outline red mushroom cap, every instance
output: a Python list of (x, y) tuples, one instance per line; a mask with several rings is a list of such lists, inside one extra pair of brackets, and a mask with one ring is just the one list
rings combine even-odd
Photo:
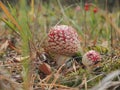
[(94, 61), (92, 62), (99, 61), (100, 60), (100, 56), (99, 53), (93, 50), (90, 50), (90, 51), (86, 53), (86, 57), (87, 56), (89, 60)]
[(45, 47), (45, 49), (48, 53), (49, 52), (57, 54), (70, 56), (73, 55), (79, 51), (80, 43), (79, 38), (78, 40), (78, 35), (75, 29), (70, 26), (64, 25), (59, 25), (52, 27), (49, 32), (48, 34), (47, 43)]
[(89, 51), (83, 55), (82, 62), (85, 66), (88, 66), (96, 64), (95, 63), (100, 61), (101, 59), (101, 57), (99, 53), (93, 50), (91, 50)]

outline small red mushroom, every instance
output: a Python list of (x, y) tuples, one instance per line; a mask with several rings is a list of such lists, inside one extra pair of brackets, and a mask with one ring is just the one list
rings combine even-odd
[(101, 61), (101, 57), (99, 53), (93, 50), (91, 50), (87, 52), (83, 55), (82, 62), (87, 68), (89, 68), (96, 64), (97, 62)]
[(84, 8), (85, 11), (89, 11), (90, 7), (90, 4), (89, 3), (85, 3)]
[(89, 11), (89, 7), (84, 7), (85, 11)]
[(93, 10), (94, 13), (97, 13), (98, 12), (98, 8), (95, 7)]
[(44, 51), (51, 53), (55, 55), (55, 60), (56, 58), (55, 62), (56, 61), (58, 65), (59, 66), (64, 63), (68, 56), (69, 57), (70, 57), (75, 54), (79, 52), (81, 47), (80, 46), (80, 42), (78, 36), (78, 35), (75, 29), (70, 26), (64, 25), (57, 25), (53, 27), (52, 27), (49, 32), (48, 34), (48, 38), (46, 40), (46, 44), (44, 49), (46, 50)]

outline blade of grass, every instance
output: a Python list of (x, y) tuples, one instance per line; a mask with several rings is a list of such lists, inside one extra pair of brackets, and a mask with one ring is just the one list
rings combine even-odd
[[(32, 36), (29, 26), (30, 21), (28, 17), (27, 6), (27, 1), (25, 0), (20, 0), (19, 5), (20, 3), (20, 7), (19, 11), (20, 15), (18, 19), (19, 25), (21, 26), (22, 30), (20, 33), (21, 35), (22, 41), (22, 45), (23, 43), (21, 50), (22, 48), (22, 55), (27, 56), (25, 55), (30, 55), (31, 57), (30, 52), (30, 42), (32, 38)], [(32, 78), (32, 73), (33, 69), (30, 68), (34, 68), (32, 66), (32, 59), (30, 56), (30, 58), (25, 60), (22, 62), (23, 68), (22, 74), (24, 82), (23, 84), (23, 88), (26, 90), (32, 90), (32, 84), (31, 86)]]
[(120, 28), (116, 26), (117, 25), (113, 23), (108, 16), (108, 15), (103, 12), (102, 11), (101, 16), (102, 16), (106, 19), (107, 23), (109, 23), (120, 35)]
[(8, 27), (14, 31), (19, 35), (21, 34), (17, 31), (17, 30), (12, 23), (3, 18), (0, 18), (0, 20), (2, 20)]
[(31, 0), (31, 12), (33, 16), (34, 13), (34, 0)]
[(15, 24), (18, 29), (21, 30), (21, 28), (14, 18), (7, 9), (4, 4), (0, 1), (0, 6), (1, 8), (10, 20), (11, 20), (13, 24)]

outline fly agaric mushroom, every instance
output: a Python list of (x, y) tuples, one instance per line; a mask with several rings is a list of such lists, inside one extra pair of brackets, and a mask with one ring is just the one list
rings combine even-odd
[(87, 52), (83, 55), (82, 62), (88, 69), (91, 69), (96, 63), (97, 65), (97, 61), (98, 63), (101, 59), (101, 57), (99, 53), (93, 50), (91, 50)]
[(63, 64), (68, 57), (70, 57), (75, 54), (79, 52), (80, 52), (81, 46), (80, 48), (80, 43), (78, 35), (75, 29), (70, 26), (64, 25), (57, 25), (53, 27), (52, 27), (49, 32), (48, 35), (47, 39), (46, 40), (46, 44), (44, 48), (46, 52), (48, 52), (54, 54), (54, 58), (56, 62), (58, 65), (59, 66)]

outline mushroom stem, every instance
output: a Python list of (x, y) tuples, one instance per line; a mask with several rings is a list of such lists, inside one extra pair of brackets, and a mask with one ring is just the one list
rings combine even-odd
[(83, 56), (84, 53), (82, 48), (80, 44), (79, 47), (79, 51), (82, 56)]
[(55, 54), (54, 59), (57, 65), (57, 67), (59, 67), (65, 63), (66, 61), (70, 59), (70, 57), (68, 56), (60, 55), (56, 55)]

